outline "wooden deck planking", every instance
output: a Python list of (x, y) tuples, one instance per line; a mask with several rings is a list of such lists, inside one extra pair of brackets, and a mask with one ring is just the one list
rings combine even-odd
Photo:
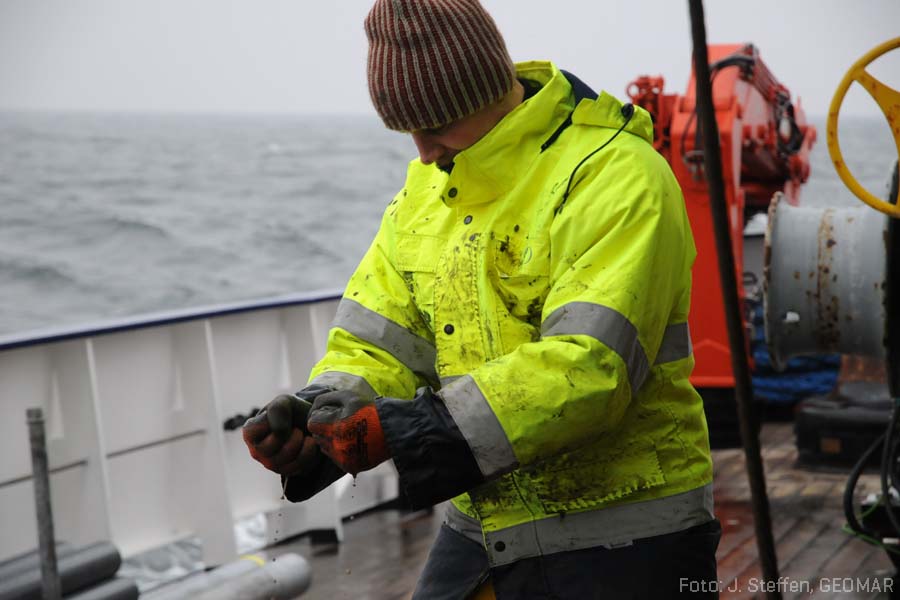
[(313, 545), (305, 538), (277, 546), (278, 552), (295, 552), (305, 557), (312, 566), (312, 586), (301, 598), (305, 600), (330, 600), (349, 599), (372, 600), (401, 600), (410, 596), (441, 520), (441, 511), (416, 513), (412, 516), (392, 509), (365, 514), (351, 521), (346, 521), (344, 527), (345, 538), (342, 543)]
[[(885, 577), (893, 571), (892, 565), (883, 551), (850, 536), (841, 530), (844, 520), (841, 499), (847, 475), (844, 471), (809, 471), (798, 467), (791, 423), (767, 423), (760, 434), (780, 569), (782, 576), (809, 582), (813, 593), (795, 595), (786, 590), (783, 597), (868, 599), (889, 597), (885, 594), (824, 592), (816, 587), (821, 578), (846, 577)], [(278, 552), (296, 552), (309, 559), (313, 570), (313, 584), (302, 600), (362, 599), (385, 600), (405, 600), (409, 598), (441, 521), (442, 506), (431, 513), (419, 513), (411, 517), (393, 509), (370, 513), (345, 523), (345, 542), (335, 546), (316, 547), (304, 539), (279, 546)], [(720, 579), (725, 586), (735, 578), (743, 592), (723, 592), (722, 598), (744, 598), (763, 597), (745, 590), (750, 579), (761, 580), (747, 479), (742, 449), (714, 450), (716, 511), (724, 530), (717, 554)], [(875, 474), (865, 474), (858, 487), (862, 494), (879, 489)]]
[[(782, 590), (785, 598), (809, 598), (812, 591), (822, 597), (856, 599), (888, 596), (861, 592), (827, 593), (819, 589), (819, 583), (823, 578), (848, 577), (874, 578), (893, 571), (885, 552), (842, 532), (844, 521), (842, 498), (847, 475), (844, 471), (823, 469), (812, 471), (798, 467), (791, 423), (770, 423), (765, 426), (761, 435), (762, 451), (778, 558), (780, 575), (788, 579)], [(723, 522), (723, 537), (717, 554), (719, 563), (719, 578), (727, 590), (734, 574), (734, 566), (748, 563), (748, 555), (753, 555), (749, 565), (737, 574), (737, 586), (741, 591), (725, 591), (723, 598), (745, 599), (764, 596), (748, 592), (750, 581), (761, 581), (761, 573), (756, 554), (756, 541), (754, 537), (746, 538), (746, 526), (725, 528), (725, 520), (730, 518), (746, 520), (752, 531), (752, 516), (749, 500), (749, 487), (741, 459), (741, 470), (730, 468), (716, 471), (715, 482), (717, 514)], [(867, 474), (860, 479), (859, 495), (878, 489), (877, 475)], [(714, 463), (718, 468), (721, 454), (734, 451), (714, 451)], [(801, 592), (792, 594), (790, 585), (800, 586)]]
[[(777, 553), (780, 567), (783, 571), (785, 566), (800, 554), (815, 537), (819, 535), (826, 526), (807, 519), (799, 519), (793, 522), (793, 527), (786, 529), (785, 533), (790, 533), (790, 535), (779, 535), (776, 541)], [(748, 582), (761, 580), (762, 576), (760, 565), (754, 553), (753, 561), (737, 576), (736, 581), (744, 584)], [(748, 593), (724, 593), (722, 598), (745, 598), (752, 597), (752, 594)], [(720, 576), (726, 583), (726, 588), (730, 586), (731, 580), (725, 580), (721, 571), (721, 561), (720, 564)], [(751, 542), (755, 551), (755, 537)]]
[[(857, 569), (875, 554), (883, 554), (883, 551), (873, 546), (849, 538), (846, 543), (826, 562), (822, 569), (822, 577), (840, 577), (854, 574)], [(824, 590), (818, 584), (811, 598), (818, 600), (833, 599), (835, 595), (834, 591)], [(866, 576), (877, 576), (877, 570), (865, 571)]]

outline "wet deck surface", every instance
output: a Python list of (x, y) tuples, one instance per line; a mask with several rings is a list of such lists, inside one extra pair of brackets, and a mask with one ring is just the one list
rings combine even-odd
[[(885, 552), (851, 536), (841, 530), (845, 520), (842, 507), (842, 497), (847, 477), (846, 471), (814, 472), (796, 467), (797, 455), (791, 423), (765, 424), (761, 437), (780, 575), (787, 579), (781, 588), (784, 598), (886, 598), (890, 596), (872, 591), (894, 571)], [(749, 487), (744, 469), (743, 449), (714, 451), (716, 512), (724, 530), (718, 551), (718, 575), (725, 587), (721, 598), (743, 598), (764, 597), (750, 589), (755, 584), (759, 588), (760, 571), (754, 534)], [(857, 491), (864, 494), (879, 488), (877, 475), (862, 476)], [(853, 578), (852, 586), (847, 582), (832, 582), (833, 578)], [(869, 592), (856, 582), (857, 577), (868, 584)]]
[[(847, 472), (813, 472), (798, 468), (791, 423), (766, 423), (761, 437), (781, 575), (787, 578), (781, 588), (784, 598), (889, 598), (888, 594), (877, 592), (877, 585), (892, 573), (891, 563), (884, 552), (841, 531), (844, 520), (841, 502)], [(345, 541), (338, 545), (312, 545), (307, 538), (278, 546), (278, 552), (298, 552), (310, 561), (313, 574), (313, 586), (301, 597), (305, 600), (359, 599), (398, 600), (409, 598), (440, 523), (442, 510), (439, 506), (434, 512), (407, 514), (394, 510), (376, 511), (345, 522)], [(758, 592), (761, 581), (742, 449), (714, 451), (716, 511), (724, 529), (718, 553), (722, 598), (764, 597)], [(864, 475), (858, 487), (863, 493), (877, 490), (877, 476)], [(856, 580), (867, 583), (869, 590), (861, 589)], [(834, 583), (833, 578), (852, 578)]]

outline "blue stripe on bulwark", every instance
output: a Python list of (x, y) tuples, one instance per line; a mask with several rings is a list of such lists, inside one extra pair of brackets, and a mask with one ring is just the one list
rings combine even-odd
[(232, 315), (269, 310), (284, 309), (333, 301), (341, 298), (342, 290), (324, 290), (320, 291), (300, 293), (255, 300), (236, 302), (203, 307), (194, 307), (94, 322), (86, 325), (68, 326), (29, 331), (0, 336), (0, 351), (38, 345), (114, 334), (136, 330), (218, 318)]

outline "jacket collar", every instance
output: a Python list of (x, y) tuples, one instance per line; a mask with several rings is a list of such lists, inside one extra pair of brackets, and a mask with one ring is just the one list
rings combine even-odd
[(539, 91), (508, 114), (478, 142), (456, 155), (452, 172), (446, 181), (442, 195), (444, 203), (450, 207), (489, 202), (504, 194), (515, 185), (540, 153), (542, 144), (562, 123), (573, 109), (571, 86), (560, 71), (551, 62), (533, 61), (516, 64), (517, 77), (537, 81), (542, 86)]
[[(618, 129), (622, 124), (621, 101), (603, 91), (596, 100), (582, 100), (574, 111), (571, 85), (559, 69), (548, 61), (532, 61), (516, 64), (517, 77), (537, 81), (542, 87), (536, 94), (515, 108), (481, 139), (470, 147), (456, 155), (452, 172), (449, 176), (441, 172), (442, 185), (441, 196), (444, 204), (450, 207), (478, 204), (492, 201), (503, 195), (521, 179), (541, 152), (541, 147), (571, 113), (573, 124)], [(636, 106), (634, 115), (623, 130), (653, 143), (653, 126), (650, 114)], [(436, 165), (430, 165), (431, 170), (440, 171)], [(416, 159), (419, 168), (427, 168)]]

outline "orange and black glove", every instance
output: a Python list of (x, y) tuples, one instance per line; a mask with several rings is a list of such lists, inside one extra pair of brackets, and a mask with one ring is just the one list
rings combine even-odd
[(392, 457), (400, 477), (400, 482), (410, 504), (416, 508), (432, 505), (474, 488), (485, 481), (468, 444), (440, 397), (430, 388), (422, 387), (411, 400), (380, 397), (370, 400), (348, 391), (338, 391), (324, 394), (316, 398), (308, 420), (308, 428), (323, 452), (345, 471), (354, 474), (372, 468)]
[(310, 412), (308, 423), (309, 430), (323, 452), (345, 471), (353, 475), (372, 468), (389, 459), (390, 455), (375, 403), (352, 392), (342, 390), (327, 393), (317, 397)]

